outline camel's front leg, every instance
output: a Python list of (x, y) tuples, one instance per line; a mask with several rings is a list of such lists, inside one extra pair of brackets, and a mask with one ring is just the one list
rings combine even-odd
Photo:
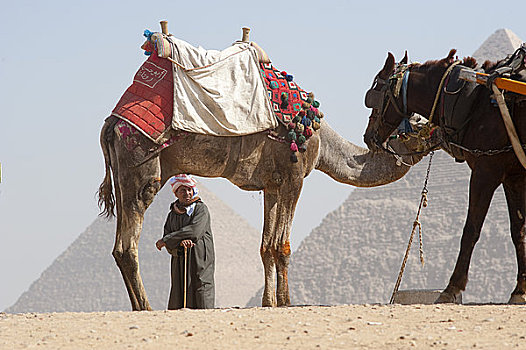
[(276, 306), (275, 289), (275, 270), (274, 249), (272, 245), (272, 237), (275, 230), (276, 222), (277, 200), (277, 194), (265, 190), (264, 197), (264, 225), (260, 253), (264, 267), (265, 279), (264, 289), (262, 299), (262, 307), (271, 307)]
[(295, 209), (301, 190), (302, 184), (300, 181), (283, 181), (275, 192), (265, 188), (265, 219), (262, 246), (261, 248), (263, 261), (265, 268), (265, 290), (262, 305), (266, 306), (275, 305), (273, 298), (273, 285), (274, 281), (273, 274), (274, 267), (269, 258), (269, 253), (271, 251), (276, 268), (277, 280), (276, 298), (277, 306), (286, 306), (290, 305), (290, 299), (288, 281), (288, 269), (291, 253), (289, 240), (291, 227)]
[(466, 287), (468, 279), (468, 272), (471, 258), (474, 247), (480, 236), (481, 229), (489, 207), (495, 189), (500, 185), (500, 181), (497, 176), (490, 178), (488, 171), (478, 171), (474, 169), (471, 174), (469, 194), (469, 202), (468, 213), (461, 240), (461, 245), (456, 264), (448, 285), (436, 301), (436, 303), (454, 303), (459, 297), (461, 293)]

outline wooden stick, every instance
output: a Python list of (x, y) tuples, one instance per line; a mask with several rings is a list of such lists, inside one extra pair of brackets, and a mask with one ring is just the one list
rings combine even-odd
[(526, 156), (523, 149), (517, 133), (510, 115), (503, 96), (501, 92), (495, 84), (492, 84), (492, 88), (494, 93), (494, 96), (497, 101), (506, 129), (513, 148), (517, 157), (525, 169), (526, 167)]
[[(526, 95), (526, 83), (523, 82), (505, 78), (499, 78), (501, 77), (495, 79), (494, 83), (498, 88), (517, 93), (524, 95)], [(489, 76), (488, 74), (476, 72), (470, 69), (463, 69), (460, 73), (459, 78), (467, 81), (474, 82), (480, 84), (485, 85)]]
[(167, 35), (169, 34), (168, 31), (168, 21), (164, 20), (162, 21), (160, 21), (160, 23), (162, 31), (163, 34)]
[(187, 296), (187, 248), (185, 245), (184, 250), (185, 259), (184, 262), (184, 289), (183, 304), (183, 308), (186, 308)]
[(245, 42), (249, 42), (249, 36), (250, 28), (246, 27), (243, 27), (242, 30), (243, 31), (242, 40), (240, 41)]

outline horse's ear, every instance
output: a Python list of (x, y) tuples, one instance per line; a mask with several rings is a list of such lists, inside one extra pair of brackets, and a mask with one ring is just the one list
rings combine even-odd
[(403, 58), (400, 62), (400, 64), (407, 64), (408, 60), (408, 56), (407, 51), (406, 49), (405, 54)]
[(449, 64), (453, 63), (455, 60), (455, 55), (457, 51), (456, 49), (451, 49), (448, 55), (445, 59), (445, 61)]
[(390, 76), (394, 69), (395, 65), (395, 59), (392, 53), (390, 52), (388, 52), (388, 56), (382, 69), (380, 73), (381, 77), (385, 79)]

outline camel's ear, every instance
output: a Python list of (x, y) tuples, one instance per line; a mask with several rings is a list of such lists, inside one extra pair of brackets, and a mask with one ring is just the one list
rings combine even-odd
[(394, 69), (395, 65), (395, 59), (392, 53), (390, 52), (388, 52), (388, 56), (382, 69), (380, 73), (381, 78), (386, 79), (390, 76)]
[(457, 51), (456, 49), (451, 49), (448, 55), (444, 60), (449, 64), (453, 63), (455, 60), (455, 55)]
[(407, 51), (406, 49), (405, 54), (403, 58), (400, 62), (400, 64), (407, 64), (408, 60), (408, 56)]

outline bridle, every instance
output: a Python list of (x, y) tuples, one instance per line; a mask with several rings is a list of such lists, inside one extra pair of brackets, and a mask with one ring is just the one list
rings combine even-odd
[[(367, 92), (365, 98), (365, 106), (374, 110), (370, 118), (372, 120), (376, 119), (373, 126), (374, 130), (372, 140), (379, 149), (396, 156), (426, 154), (433, 150), (437, 149), (441, 145), (442, 141), (432, 146), (427, 150), (403, 154), (399, 154), (391, 150), (391, 147), (384, 147), (383, 142), (379, 140), (379, 135), (378, 131), (384, 124), (391, 129), (396, 129), (398, 125), (385, 120), (384, 116), (390, 104), (394, 107), (395, 111), (403, 118), (410, 118), (414, 113), (407, 114), (407, 87), (411, 65), (398, 63), (394, 72), (388, 79), (381, 79), (378, 74), (375, 78), (371, 87)], [(428, 118), (427, 130), (431, 130), (432, 120), (442, 89), (445, 80), (452, 70), (461, 61), (456, 61), (450, 64), (444, 73), (438, 87), (430, 114)], [(399, 106), (396, 99), (401, 95), (402, 99), (402, 110)], [(377, 91), (375, 87), (381, 88)]]
[[(367, 92), (365, 96), (365, 106), (374, 110), (369, 120), (374, 120), (374, 127), (373, 141), (378, 147), (390, 153), (395, 153), (384, 147), (382, 143), (379, 139), (379, 135), (378, 131), (385, 125), (391, 129), (396, 129), (400, 123), (392, 123), (384, 119), (384, 117), (389, 105), (392, 105), (397, 113), (404, 118), (410, 118), (413, 113), (407, 114), (407, 86), (410, 70), (410, 66), (406, 64), (398, 64), (395, 69), (394, 73), (387, 79), (383, 79), (377, 74), (370, 89)], [(396, 99), (401, 95), (402, 99), (402, 108), (399, 107)]]

